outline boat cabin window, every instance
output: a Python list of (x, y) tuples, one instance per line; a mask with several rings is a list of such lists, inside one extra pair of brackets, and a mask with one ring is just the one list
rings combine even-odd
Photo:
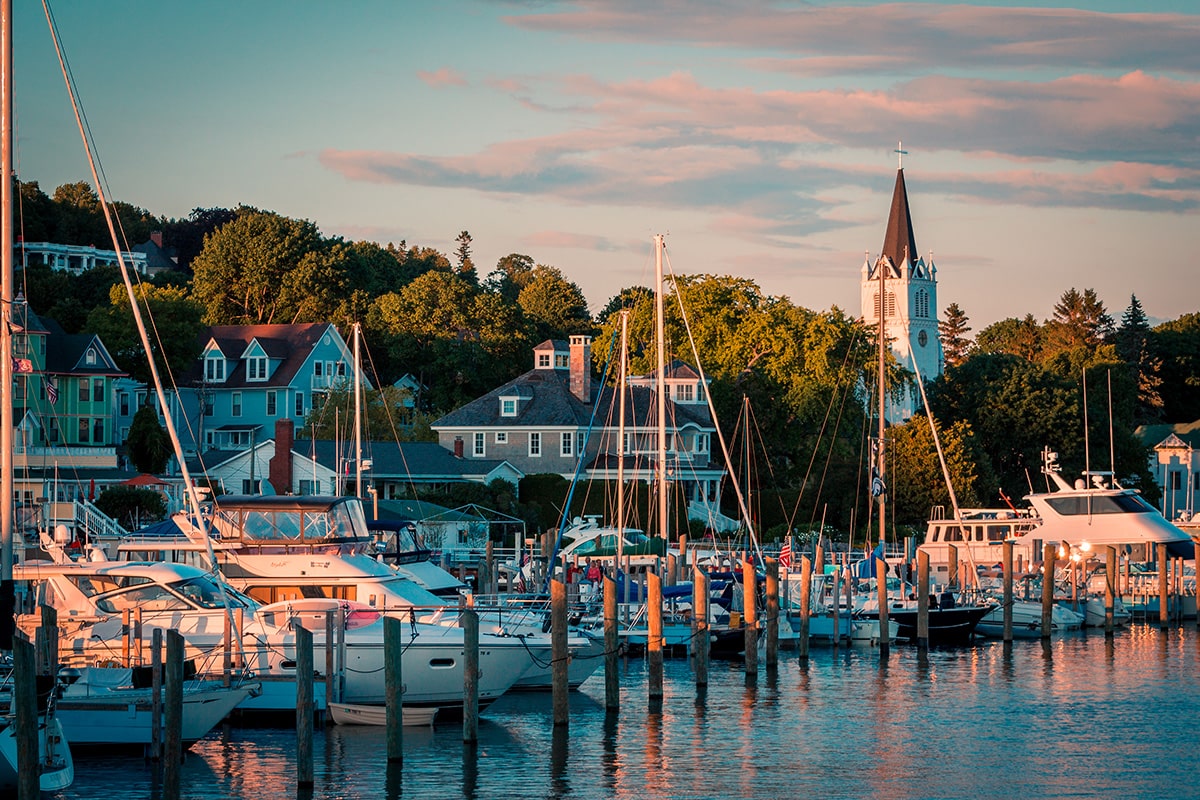
[(144, 611), (162, 611), (187, 610), (191, 608), (187, 602), (173, 594), (162, 585), (152, 584), (146, 586), (105, 596), (96, 601), (97, 608), (107, 613), (119, 613), (129, 609), (140, 608)]
[(79, 575), (81, 576), (68, 576), (72, 583), (86, 596), (90, 597), (123, 588), (151, 583), (151, 579), (141, 576)]
[(259, 541), (293, 542), (367, 538), (366, 522), (360, 505), (348, 503), (337, 503), (327, 509), (306, 511), (295, 509), (276, 510), (272, 509), (235, 509), (219, 511), (214, 526), (223, 538)]
[(357, 600), (357, 587), (353, 585), (335, 586), (306, 585), (300, 586), (271, 586), (248, 586), (244, 591), (253, 599), (265, 605), (277, 602), (302, 599), (314, 599), (329, 598), (343, 600)]
[(1056, 497), (1048, 498), (1047, 503), (1057, 512), (1065, 516), (1100, 514), (1144, 513), (1155, 510), (1139, 496), (1126, 494), (1117, 495)]
[(942, 531), (941, 541), (950, 542), (956, 542), (963, 541), (963, 534), (961, 528), (955, 524), (950, 526), (946, 526)]
[(1012, 535), (1012, 526), (1008, 525), (989, 525), (986, 529), (986, 541), (991, 542), (1002, 542)]

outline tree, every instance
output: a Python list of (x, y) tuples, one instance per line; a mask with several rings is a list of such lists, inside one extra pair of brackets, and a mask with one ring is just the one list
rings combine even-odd
[(189, 272), (193, 261), (203, 249), (204, 239), (224, 225), (237, 219), (237, 211), (221, 207), (205, 208), (196, 207), (184, 220), (168, 220), (163, 227), (163, 245), (173, 249), (180, 268)]
[[(432, 441), (427, 428), (415, 426), (411, 420), (405, 418), (404, 403), (410, 396), (406, 390), (393, 386), (384, 386), (379, 389), (363, 389), (361, 407), (362, 429), (361, 436), (363, 441)], [(353, 385), (336, 387), (326, 394), (324, 402), (319, 406), (314, 406), (305, 420), (299, 434), (303, 438), (349, 441), (354, 437), (354, 400)]]
[[(935, 505), (950, 509), (952, 505), (929, 419), (919, 414), (903, 424), (889, 428), (887, 448), (890, 502), (891, 510), (897, 523), (923, 526)], [(975, 441), (969, 423), (961, 420), (950, 426), (939, 426), (939, 439), (959, 507), (980, 506), (978, 491), (981, 485), (981, 472), (990, 478), (990, 463)]]
[(478, 278), (475, 267), (471, 258), (471, 248), (472, 238), (468, 231), (463, 230), (456, 239), (458, 246), (456, 251), (457, 261), (457, 274), (474, 287), (478, 285)]
[[(143, 283), (135, 287), (140, 309), (160, 374), (165, 380), (169, 374), (180, 375), (191, 366), (199, 354), (197, 339), (203, 327), (201, 306), (189, 297), (185, 289), (173, 287), (159, 287)], [(153, 383), (148, 360), (135, 324), (126, 288), (123, 284), (111, 286), (108, 293), (109, 305), (95, 307), (88, 316), (87, 328), (100, 337), (118, 365), (134, 379), (145, 384)]]
[(1045, 324), (1045, 355), (1052, 355), (1057, 352), (1077, 347), (1096, 348), (1113, 333), (1113, 321), (1093, 289), (1086, 289), (1082, 294), (1073, 288), (1064, 293), (1054, 308), (1053, 318)]
[(151, 489), (126, 486), (110, 486), (102, 491), (95, 500), (96, 507), (128, 529), (135, 530), (147, 524), (162, 520), (166, 516), (167, 510), (164, 496), (159, 492)]
[(316, 226), (311, 222), (289, 219), (273, 213), (242, 207), (236, 219), (224, 225), (206, 238), (203, 249), (193, 262), (195, 298), (205, 307), (205, 322), (209, 324), (257, 324), (295, 321), (305, 290), (321, 289), (323, 293), (336, 292), (342, 281), (335, 279), (336, 287), (306, 283), (328, 277), (331, 270), (322, 251), (324, 246)]
[(958, 366), (968, 356), (972, 346), (971, 340), (965, 335), (972, 329), (968, 324), (969, 318), (956, 303), (952, 303), (946, 308), (944, 320), (939, 323), (938, 327), (946, 366), (951, 367)]
[(518, 295), (518, 302), (526, 318), (533, 322), (538, 329), (537, 338), (564, 338), (572, 334), (591, 333), (592, 323), (583, 291), (574, 283), (567, 280), (557, 268), (539, 265), (533, 271), (529, 280)]
[(487, 291), (499, 294), (511, 302), (516, 303), (521, 290), (527, 285), (532, 276), (535, 264), (533, 258), (528, 255), (513, 253), (499, 259), (495, 269), (489, 274), (484, 282), (484, 287)]
[(1138, 388), (1138, 421), (1151, 422), (1161, 418), (1164, 403), (1160, 391), (1163, 381), (1159, 374), (1163, 362), (1150, 353), (1151, 330), (1146, 316), (1136, 295), (1131, 295), (1130, 304), (1122, 316), (1121, 324), (1116, 330), (1114, 338), (1117, 354), (1127, 365)]
[(127, 453), (135, 468), (141, 473), (158, 474), (163, 472), (172, 454), (172, 445), (167, 431), (159, 424), (157, 414), (151, 405), (145, 405), (137, 411), (132, 421), (125, 445)]
[(1039, 360), (1042, 352), (1042, 333), (1041, 328), (1032, 314), (1027, 314), (1023, 319), (1009, 318), (1001, 320), (986, 327), (977, 335), (975, 343), (975, 353), (1006, 354), (1015, 356), (1031, 361)]
[(1174, 422), (1188, 422), (1200, 419), (1200, 313), (1189, 313), (1154, 328), (1151, 344), (1151, 354), (1161, 361), (1163, 412), (1164, 419)]

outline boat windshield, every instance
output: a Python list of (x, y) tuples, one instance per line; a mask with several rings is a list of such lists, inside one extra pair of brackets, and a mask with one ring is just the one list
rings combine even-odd
[(341, 502), (320, 510), (261, 508), (244, 508), (222, 509), (217, 512), (214, 527), (223, 537), (240, 538), (244, 541), (258, 541), (293, 542), (367, 539), (368, 535), (365, 517), (361, 504)]
[(97, 608), (107, 613), (119, 613), (129, 609), (140, 608), (147, 611), (187, 611), (197, 608), (214, 609), (223, 607), (221, 591), (215, 583), (205, 577), (195, 577), (166, 584), (148, 583), (129, 590), (113, 592), (98, 598), (96, 602)]
[(1064, 516), (1140, 513), (1152, 512), (1156, 510), (1136, 494), (1117, 494), (1115, 495), (1088, 495), (1047, 498), (1046, 502), (1055, 511)]

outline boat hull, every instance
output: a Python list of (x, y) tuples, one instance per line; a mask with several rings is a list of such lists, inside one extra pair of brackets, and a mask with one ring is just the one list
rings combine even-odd
[[(930, 645), (954, 645), (971, 643), (979, 622), (996, 607), (991, 605), (979, 606), (971, 606), (948, 608), (929, 608), (928, 641)], [(916, 641), (918, 637), (918, 612), (916, 607), (889, 608), (889, 620), (897, 624), (897, 638), (901, 640)], [(860, 612), (864, 618), (878, 620), (878, 611)]]

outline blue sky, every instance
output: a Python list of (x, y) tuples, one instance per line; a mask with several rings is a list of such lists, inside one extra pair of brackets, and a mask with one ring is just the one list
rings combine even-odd
[[(622, 287), (652, 282), (651, 236), (665, 232), (674, 272), (740, 275), (807, 308), (858, 311), (859, 268), (881, 247), (901, 139), (918, 249), (938, 266), (940, 304), (959, 303), (977, 330), (998, 319), (1030, 313), (1045, 320), (1063, 290), (1094, 288), (1118, 319), (1134, 292), (1155, 321), (1200, 310), (1190, 262), (1200, 243), (1200, 4), (1189, 0), (1079, 0), (1069, 6), (1046, 3), (930, 3), (577, 0), (394, 2), (61, 0), (52, 7), (114, 198), (179, 218), (197, 207), (248, 205), (315, 222), (325, 235), (432, 247), (451, 254), (459, 231), (469, 230), (481, 275), (513, 251), (562, 269), (599, 309)], [(47, 190), (89, 175), (39, 2), (14, 0), (19, 174)]]

